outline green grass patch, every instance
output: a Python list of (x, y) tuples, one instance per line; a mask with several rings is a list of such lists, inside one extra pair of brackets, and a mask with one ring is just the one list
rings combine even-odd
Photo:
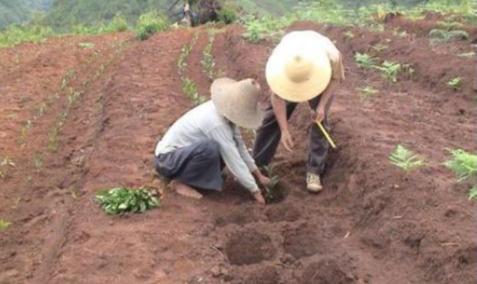
[(157, 192), (149, 188), (142, 187), (137, 189), (125, 187), (117, 187), (115, 188), (102, 190), (95, 194), (96, 200), (107, 214), (114, 215), (128, 213), (128, 212), (135, 213), (142, 213), (153, 208), (159, 207), (160, 201)]
[(53, 35), (53, 31), (51, 28), (38, 25), (26, 26), (18, 26), (14, 25), (8, 27), (0, 33), (0, 48), (11, 47), (24, 42), (31, 42), (36, 43), (44, 41), (49, 36)]

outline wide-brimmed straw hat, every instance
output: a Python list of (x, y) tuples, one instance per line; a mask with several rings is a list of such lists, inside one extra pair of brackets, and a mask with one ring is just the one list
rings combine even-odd
[(294, 31), (284, 36), (281, 41), (276, 47), (269, 58), (266, 67), (266, 79), (272, 91), (280, 97), (288, 101), (297, 102), (301, 102), (306, 101), (321, 94), (327, 87), (331, 79), (332, 71), (330, 60), (327, 51), (331, 41), (327, 38), (313, 31)]
[(255, 129), (261, 125), (264, 115), (263, 111), (259, 107), (258, 102), (260, 91), (259, 83), (252, 79), (246, 79), (238, 81), (228, 78), (219, 78), (214, 81), (211, 86), (211, 98), (219, 113), (232, 122), (237, 125), (244, 128)]

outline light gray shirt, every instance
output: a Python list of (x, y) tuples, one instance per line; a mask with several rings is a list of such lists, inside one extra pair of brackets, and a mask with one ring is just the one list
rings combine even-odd
[(208, 139), (212, 139), (219, 144), (221, 157), (231, 172), (245, 188), (253, 192), (259, 189), (251, 172), (257, 169), (254, 159), (250, 155), (242, 138), (238, 127), (219, 114), (215, 106), (211, 100), (200, 105), (189, 111), (175, 122), (168, 130), (156, 146), (155, 153), (156, 155), (164, 153)]

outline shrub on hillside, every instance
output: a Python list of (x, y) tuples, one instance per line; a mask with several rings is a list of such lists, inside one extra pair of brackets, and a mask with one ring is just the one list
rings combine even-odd
[(237, 19), (237, 14), (236, 10), (230, 7), (223, 7), (223, 8), (219, 10), (217, 14), (219, 22), (222, 22), (226, 24), (230, 24), (236, 21)]
[(105, 28), (106, 31), (109, 32), (123, 32), (127, 30), (128, 28), (128, 24), (125, 18), (122, 16), (118, 14), (113, 18)]
[(154, 11), (152, 11), (141, 15), (138, 20), (136, 30), (137, 37), (141, 40), (145, 40), (152, 36), (153, 34), (157, 32), (166, 30), (168, 28), (169, 24), (166, 17)]

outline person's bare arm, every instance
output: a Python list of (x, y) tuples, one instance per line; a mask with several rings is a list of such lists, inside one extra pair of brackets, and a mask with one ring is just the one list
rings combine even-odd
[(313, 120), (315, 121), (322, 122), (325, 118), (329, 111), (331, 104), (333, 98), (337, 89), (338, 84), (339, 86), (339, 81), (335, 80), (332, 80), (326, 90), (321, 95), (320, 103), (318, 105), (313, 115)]
[(288, 129), (287, 112), (286, 107), (286, 103), (283, 99), (272, 93), (271, 96), (271, 101), (275, 116), (280, 128), (281, 132), (281, 143), (288, 151), (292, 151), (294, 144)]

